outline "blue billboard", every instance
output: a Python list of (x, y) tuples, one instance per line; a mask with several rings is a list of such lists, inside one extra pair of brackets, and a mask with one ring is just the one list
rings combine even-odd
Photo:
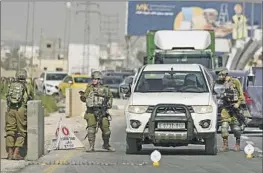
[(262, 6), (260, 4), (229, 2), (209, 2), (187, 1), (183, 2), (161, 1), (128, 1), (128, 18), (127, 35), (141, 36), (145, 35), (148, 30), (159, 30), (166, 29), (170, 30), (179, 29), (211, 29), (215, 30), (216, 37), (230, 37), (241, 38), (250, 36), (251, 32), (251, 28), (262, 28)]

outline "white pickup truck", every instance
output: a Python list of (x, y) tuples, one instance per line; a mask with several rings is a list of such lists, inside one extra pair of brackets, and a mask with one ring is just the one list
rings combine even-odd
[(201, 65), (197, 64), (153, 64), (143, 66), (135, 77), (132, 86), (127, 85), (121, 87), (125, 93), (130, 93), (130, 97), (127, 105), (125, 109), (126, 125), (126, 141), (127, 145), (126, 152), (128, 154), (136, 153), (142, 149), (142, 144), (152, 144), (165, 147), (187, 146), (189, 144), (205, 144), (205, 153), (212, 155), (217, 155), (217, 142), (216, 137), (217, 133), (216, 129), (217, 125), (217, 101), (212, 91), (213, 83), (213, 79), (208, 69)]
[(59, 90), (58, 87), (59, 83), (63, 80), (66, 75), (67, 77), (67, 73), (65, 72), (49, 71), (45, 71), (47, 72), (43, 72), (40, 76), (40, 78), (36, 79), (36, 83), (38, 91), (42, 92), (47, 95), (54, 95), (59, 94)]

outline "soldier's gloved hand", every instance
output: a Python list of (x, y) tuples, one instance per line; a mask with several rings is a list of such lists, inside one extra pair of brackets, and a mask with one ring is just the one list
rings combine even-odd
[(86, 102), (86, 97), (84, 96), (80, 96), (80, 100), (83, 102)]
[(109, 103), (107, 103), (107, 108), (110, 109), (112, 108), (112, 105)]
[(239, 104), (237, 103), (235, 103), (234, 106), (234, 108), (239, 108)]

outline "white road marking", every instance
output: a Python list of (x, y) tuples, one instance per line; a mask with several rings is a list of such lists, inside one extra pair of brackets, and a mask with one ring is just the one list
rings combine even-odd
[(255, 151), (261, 153), (262, 153), (262, 150), (260, 148), (256, 147), (254, 147)]
[(255, 145), (253, 141), (246, 141), (247, 144)]
[(250, 138), (246, 136), (241, 136), (241, 140), (242, 139), (248, 140)]

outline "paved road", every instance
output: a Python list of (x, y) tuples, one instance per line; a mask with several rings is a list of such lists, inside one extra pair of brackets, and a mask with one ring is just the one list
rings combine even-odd
[[(262, 157), (259, 157), (260, 151), (255, 153), (256, 158), (250, 159), (246, 159), (243, 152), (238, 152), (238, 153), (231, 151), (227, 153), (220, 153), (216, 156), (205, 156), (203, 151), (205, 147), (201, 146), (192, 146), (185, 148), (171, 149), (162, 149), (161, 152), (163, 155), (161, 162), (161, 166), (158, 168), (154, 168), (151, 164), (149, 157), (154, 148), (147, 146), (140, 155), (125, 155), (125, 121), (123, 116), (119, 116), (114, 119), (112, 123), (114, 127), (112, 138), (112, 144), (116, 149), (116, 153), (107, 152), (86, 153), (83, 149), (66, 151), (53, 151), (41, 159), (42, 164), (38, 165), (30, 165), (20, 172), (25, 173), (84, 173), (88, 172), (95, 173), (143, 173), (148, 172), (155, 173), (166, 173), (170, 172), (183, 173), (242, 173), (258, 173), (262, 172)], [(244, 136), (242, 139), (242, 148), (246, 145), (246, 141), (251, 141), (262, 151), (262, 136), (260, 137), (255, 136), (251, 137), (249, 135)], [(48, 165), (51, 161), (53, 164), (55, 159), (63, 161), (58, 166), (58, 162), (53, 165)], [(234, 146), (234, 140), (232, 137), (230, 141), (230, 147)], [(83, 131), (78, 136), (82, 138), (86, 135)], [(218, 134), (218, 145), (221, 145), (221, 139)], [(95, 147), (99, 149), (101, 145), (99, 141)]]

